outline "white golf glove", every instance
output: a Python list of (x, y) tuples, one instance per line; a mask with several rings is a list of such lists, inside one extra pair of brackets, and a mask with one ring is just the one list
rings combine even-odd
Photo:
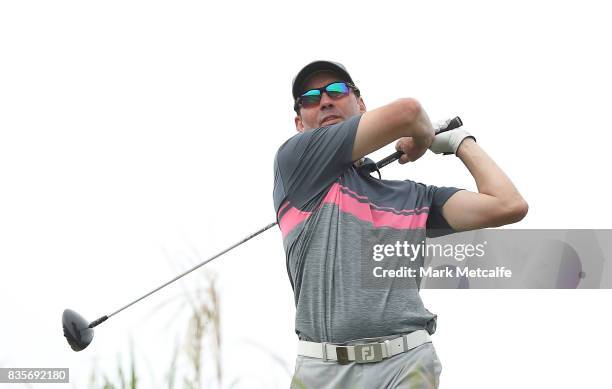
[(461, 143), (465, 139), (469, 137), (475, 140), (477, 139), (468, 132), (462, 128), (458, 128), (453, 130), (447, 131), (436, 135), (429, 149), (433, 152), (437, 154), (455, 154)]

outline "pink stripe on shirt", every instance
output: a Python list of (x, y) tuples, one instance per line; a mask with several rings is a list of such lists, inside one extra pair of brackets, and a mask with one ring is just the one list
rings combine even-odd
[[(399, 229), (416, 229), (425, 228), (429, 213), (421, 211), (429, 209), (427, 207), (417, 208), (413, 210), (403, 210), (398, 212), (414, 211), (419, 213), (408, 215), (399, 215), (393, 212), (380, 209), (375, 209), (376, 205), (369, 203), (360, 202), (352, 196), (342, 192), (341, 188), (349, 191), (351, 190), (335, 182), (330, 188), (323, 200), (321, 204), (334, 204), (338, 206), (341, 211), (351, 214), (361, 220), (371, 223), (375, 227), (389, 227)], [(285, 213), (279, 222), (283, 237), (285, 237), (299, 224), (306, 220), (313, 212), (301, 211), (292, 206)], [(358, 195), (350, 191), (360, 198), (367, 199), (367, 197)], [(279, 211), (288, 206), (288, 201)], [(395, 209), (384, 207), (397, 212)]]
[(283, 239), (290, 232), (299, 224), (304, 221), (310, 216), (312, 212), (301, 211), (296, 208), (292, 206), (283, 216), (279, 222), (280, 230), (281, 228)]
[(344, 212), (349, 213), (360, 219), (371, 223), (376, 227), (389, 227), (401, 229), (412, 229), (425, 228), (428, 214), (424, 212), (419, 214), (405, 215), (399, 215), (389, 211), (377, 210), (372, 208), (370, 203), (363, 203), (359, 201), (351, 196), (344, 193), (340, 190), (340, 185), (335, 183), (324, 198), (323, 203), (330, 203), (338, 205), (340, 210)]

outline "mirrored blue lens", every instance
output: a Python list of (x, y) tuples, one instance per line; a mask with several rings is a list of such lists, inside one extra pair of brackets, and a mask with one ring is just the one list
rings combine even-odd
[(308, 91), (301, 96), (300, 99), (302, 106), (309, 107), (318, 105), (321, 99), (321, 91), (316, 89), (313, 89)]
[(329, 85), (325, 89), (328, 95), (333, 98), (337, 98), (339, 97), (348, 95), (349, 91), (349, 88), (346, 83), (342, 82), (337, 82)]

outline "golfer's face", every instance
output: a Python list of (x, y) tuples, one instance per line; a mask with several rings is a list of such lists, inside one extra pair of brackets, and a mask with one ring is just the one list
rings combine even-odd
[[(338, 123), (360, 113), (365, 112), (365, 106), (362, 99), (355, 96), (354, 92), (351, 90), (349, 95), (333, 99), (323, 92), (319, 104), (313, 107), (300, 107), (300, 114), (295, 119), (296, 125), (296, 129), (301, 132), (320, 127)], [(311, 89), (323, 87), (335, 81), (341, 81), (336, 74), (328, 72), (321, 72), (315, 74), (307, 81), (303, 90), (306, 91)]]

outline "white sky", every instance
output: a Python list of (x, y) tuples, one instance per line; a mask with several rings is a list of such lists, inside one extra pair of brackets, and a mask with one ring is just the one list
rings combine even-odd
[[(290, 81), (300, 67), (314, 59), (332, 59), (346, 64), (371, 109), (401, 97), (417, 97), (434, 121), (459, 115), (480, 144), (508, 174), (530, 204), (529, 216), (515, 228), (609, 228), (610, 107), (612, 90), (609, 9), (605, 2), (466, 1), (456, 2), (310, 2), (64, 1), (0, 2), (0, 367), (70, 367), (73, 384), (64, 387), (83, 387), (95, 361), (109, 375), (114, 376), (118, 353), (126, 363), (131, 336), (144, 380), (161, 380), (170, 364), (173, 342), (187, 324), (183, 316), (166, 328), (177, 306), (148, 317), (159, 303), (200, 285), (204, 273), (191, 275), (182, 286), (175, 285), (99, 326), (92, 346), (80, 353), (71, 352), (62, 335), (60, 317), (64, 308), (75, 309), (91, 321), (118, 308), (194, 264), (274, 220), (272, 201), (272, 163), (277, 147), (294, 133)], [(609, 380), (607, 362), (612, 344), (609, 290), (581, 291), (425, 291), (421, 292), (427, 307), (440, 316), (434, 342), (443, 365), (441, 388), (553, 388), (600, 387)], [(264, 344), (293, 369), (296, 345), (293, 298), (286, 272), (280, 232), (275, 228), (207, 267), (219, 276), (222, 301), (225, 383), (239, 376), (250, 377), (237, 387), (288, 387), (289, 377), (251, 342)], [(475, 189), (471, 176), (457, 158), (428, 154), (416, 164), (384, 168), (384, 177)], [(390, 146), (373, 155), (376, 160), (392, 151)]]

